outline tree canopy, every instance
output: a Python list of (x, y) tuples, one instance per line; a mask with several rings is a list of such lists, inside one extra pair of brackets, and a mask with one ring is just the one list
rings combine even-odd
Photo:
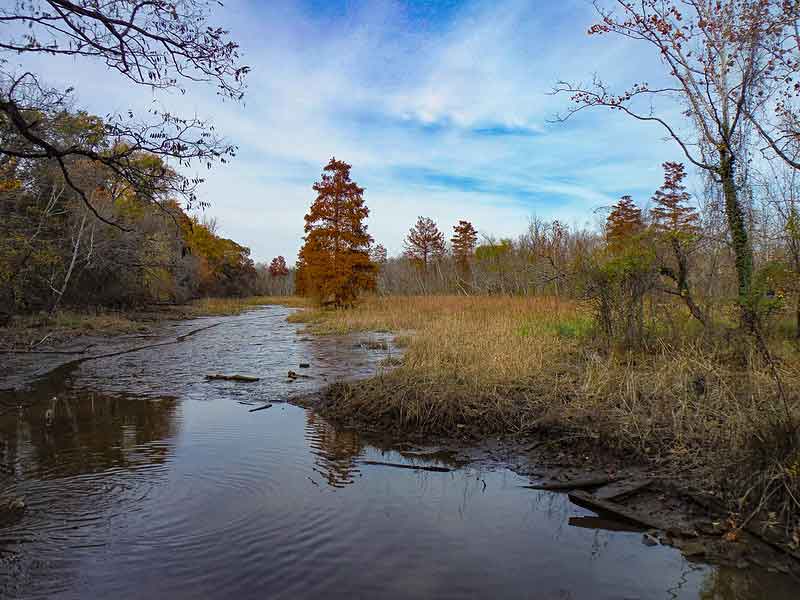
[[(133, 2), (129, 0), (15, 0), (0, 6), (0, 22), (4, 27), (4, 37), (0, 38), (0, 159), (47, 162), (60, 171), (65, 183), (97, 218), (121, 228), (127, 227), (97, 210), (90, 191), (76, 179), (75, 168), (79, 161), (89, 161), (110, 171), (146, 201), (155, 201), (154, 184), (168, 185), (172, 196), (182, 197), (190, 204), (196, 201), (196, 187), (203, 179), (186, 177), (166, 164), (173, 160), (176, 168), (198, 163), (209, 167), (216, 162), (224, 162), (235, 154), (235, 147), (224, 140), (209, 123), (197, 117), (184, 117), (152, 107), (142, 110), (131, 109), (108, 117), (91, 129), (82, 128), (82, 135), (60, 135), (61, 118), (71, 110), (73, 88), (60, 89), (47, 85), (35, 71), (11, 69), (9, 56), (26, 55), (72, 56), (87, 61), (99, 61), (131, 83), (153, 89), (185, 91), (193, 84), (212, 84), (220, 95), (235, 100), (242, 99), (248, 66), (241, 65), (238, 45), (228, 37), (228, 32), (207, 22), (212, 2), (204, 0), (160, 0), (156, 2)], [(137, 158), (143, 154), (159, 157), (170, 178), (143, 165)]]

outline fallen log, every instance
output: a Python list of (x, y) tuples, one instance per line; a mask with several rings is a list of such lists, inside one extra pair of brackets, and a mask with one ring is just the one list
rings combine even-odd
[(255, 412), (267, 409), (273, 407), (272, 403), (267, 403), (265, 405), (251, 409), (247, 412)]
[(636, 511), (617, 503), (597, 498), (591, 494), (583, 491), (576, 491), (568, 494), (569, 499), (575, 504), (593, 511), (599, 514), (603, 514), (612, 515), (620, 520), (638, 525), (645, 529), (673, 530), (668, 524), (653, 516)]
[(208, 374), (205, 376), (206, 380), (223, 380), (230, 381), (251, 382), (255, 382), (260, 380), (260, 378), (236, 374), (232, 375), (227, 375), (218, 373), (216, 374)]
[(397, 468), (438, 472), (451, 472), (454, 470), (446, 467), (417, 465), (396, 463), (368, 460), (364, 460), (359, 462), (366, 465), (385, 466)]
[(568, 481), (526, 485), (521, 487), (528, 489), (542, 490), (547, 491), (556, 491), (591, 488), (604, 486), (614, 482), (618, 481), (618, 478), (612, 477), (594, 477), (596, 478), (578, 479)]

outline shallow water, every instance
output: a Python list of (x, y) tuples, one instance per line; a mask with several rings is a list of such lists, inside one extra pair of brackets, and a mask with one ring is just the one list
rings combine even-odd
[[(401, 453), (376, 447), (355, 432), (338, 430), (313, 413), (283, 402), (340, 377), (375, 373), (392, 348), (373, 350), (360, 342), (371, 336), (309, 339), (284, 320), (289, 309), (270, 307), (233, 317), (179, 324), (176, 335), (219, 323), (179, 343), (65, 367), (29, 394), (42, 398), (0, 418), (0, 481), (8, 494), (25, 496), (29, 508), (20, 521), (0, 528), (0, 596), (12, 598), (442, 598), (503, 597), (576, 599), (583, 598), (798, 599), (800, 586), (790, 578), (759, 571), (719, 568), (688, 562), (673, 548), (643, 545), (641, 533), (590, 529), (590, 512), (570, 504), (565, 495), (522, 489), (527, 480), (505, 469), (484, 470), (466, 465), (446, 474), (362, 464), (365, 459), (409, 463)], [(206, 382), (203, 375), (214, 372), (249, 374), (263, 378), (257, 383)], [(290, 383), (285, 375), (289, 369), (313, 376)], [(250, 413), (264, 401), (275, 402), (271, 409)]]

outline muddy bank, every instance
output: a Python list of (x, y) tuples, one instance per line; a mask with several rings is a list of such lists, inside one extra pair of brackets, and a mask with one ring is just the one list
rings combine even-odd
[(23, 391), (30, 390), (56, 371), (91, 360), (144, 350), (166, 344), (182, 342), (191, 334), (221, 323), (225, 317), (191, 317), (186, 313), (181, 320), (151, 318), (150, 313), (141, 313), (141, 331), (133, 333), (110, 330), (99, 332), (87, 332), (76, 329), (53, 330), (43, 327), (33, 334), (28, 331), (23, 335), (35, 338), (42, 334), (39, 342), (25, 344), (20, 342), (18, 330), (0, 330), (0, 339), (3, 345), (0, 354), (2, 361), (0, 368), (0, 391)]

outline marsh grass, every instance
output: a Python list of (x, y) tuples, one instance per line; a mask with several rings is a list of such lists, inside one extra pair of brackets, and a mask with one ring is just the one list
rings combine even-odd
[(238, 298), (204, 298), (192, 301), (188, 306), (190, 312), (197, 316), (206, 316), (235, 315), (264, 305), (275, 304), (293, 307), (307, 307), (311, 305), (307, 299), (291, 296), (253, 296)]
[[(351, 311), (308, 310), (292, 315), (292, 320), (307, 323), (310, 331), (321, 334), (377, 330), (401, 332), (407, 347), (401, 366), (363, 382), (333, 385), (324, 396), (323, 411), (332, 418), (395, 430), (435, 434), (529, 434), (553, 430), (599, 443), (678, 471), (689, 468), (703, 473), (737, 499), (769, 496), (784, 512), (800, 511), (800, 443), (797, 432), (800, 421), (800, 357), (795, 346), (775, 340), (774, 350), (785, 389), (789, 391), (788, 406), (781, 401), (774, 378), (755, 350), (733, 351), (730, 336), (698, 336), (694, 323), (680, 323), (674, 340), (666, 338), (668, 324), (653, 324), (645, 347), (636, 353), (608, 351), (594, 328), (589, 306), (553, 298), (467, 297), (371, 297)], [(681, 315), (676, 311), (669, 317), (674, 323)]]

